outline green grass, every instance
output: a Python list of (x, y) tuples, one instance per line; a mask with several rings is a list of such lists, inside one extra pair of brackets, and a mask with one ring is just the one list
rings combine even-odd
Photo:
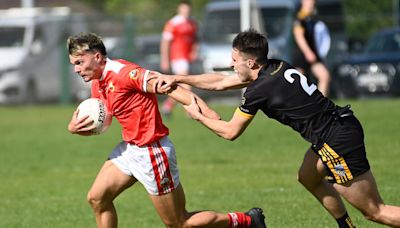
[[(269, 227), (336, 227), (335, 222), (319, 204), (296, 180), (296, 173), (308, 144), (296, 133), (259, 113), (243, 135), (234, 142), (226, 141), (216, 136), (198, 123), (185, 117), (182, 108), (175, 109), (173, 118), (165, 121), (171, 132), (170, 137), (175, 144), (177, 150), (182, 182), (186, 192), (188, 210), (211, 209), (223, 212), (230, 211), (242, 211), (254, 206), (259, 206), (265, 209)], [(86, 194), (98, 170), (111, 150), (121, 139), (119, 126), (115, 120), (111, 128), (103, 135), (91, 137), (83, 137), (69, 134), (66, 129), (74, 108), (73, 106), (42, 106), (40, 107), (0, 107), (0, 227), (15, 228), (49, 227), (53, 228), (64, 227), (95, 227), (95, 221), (90, 208), (86, 201)], [(386, 203), (400, 205), (398, 194), (400, 169), (399, 149), (400, 123), (400, 99), (350, 101), (356, 114), (364, 126), (368, 156), (382, 195)], [(115, 202), (119, 213), (120, 227), (163, 227), (142, 186), (137, 184), (122, 194)], [(359, 227), (381, 227), (365, 220), (359, 212), (348, 206), (348, 210), (355, 224)], [(226, 119), (230, 119), (235, 107), (230, 106), (212, 105)], [(342, 106), (348, 101), (339, 101)]]

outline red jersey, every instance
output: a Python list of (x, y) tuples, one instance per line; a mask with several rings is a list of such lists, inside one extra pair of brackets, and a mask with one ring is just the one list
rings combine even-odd
[(99, 98), (104, 101), (108, 109), (116, 118), (122, 126), (122, 136), (124, 141), (138, 146), (142, 146), (153, 142), (169, 134), (169, 130), (163, 123), (158, 107), (157, 99), (155, 94), (146, 93), (147, 79), (150, 71), (142, 68), (138, 65), (124, 60), (113, 60), (107, 59), (104, 71), (101, 79), (92, 81), (92, 97)]
[(170, 60), (182, 59), (191, 60), (190, 55), (193, 46), (196, 41), (197, 26), (194, 20), (178, 15), (176, 15), (165, 24), (163, 32), (162, 38), (171, 41), (170, 50)]

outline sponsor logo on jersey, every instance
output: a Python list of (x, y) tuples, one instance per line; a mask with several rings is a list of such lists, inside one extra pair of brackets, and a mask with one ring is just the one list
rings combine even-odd
[(134, 70), (132, 70), (129, 74), (130, 79), (135, 80), (139, 77), (140, 74), (138, 70), (136, 69)]
[(242, 95), (241, 101), (241, 105), (244, 105), (246, 101), (246, 98), (243, 96)]

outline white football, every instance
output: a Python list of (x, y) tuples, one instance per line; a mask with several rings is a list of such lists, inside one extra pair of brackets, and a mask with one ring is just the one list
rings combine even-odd
[(91, 124), (95, 126), (91, 133), (94, 135), (100, 134), (106, 131), (111, 124), (112, 120), (112, 114), (111, 114), (102, 100), (95, 98), (90, 98), (85, 100), (80, 103), (77, 109), (79, 110), (78, 115), (78, 119), (80, 119), (86, 116), (90, 116), (88, 118), (93, 120), (93, 124)]

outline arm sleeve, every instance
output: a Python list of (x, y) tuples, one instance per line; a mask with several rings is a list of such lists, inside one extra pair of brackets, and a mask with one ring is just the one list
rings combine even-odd
[(171, 40), (173, 39), (173, 35), (174, 27), (173, 25), (169, 20), (165, 25), (163, 29), (162, 36), (163, 39), (167, 40)]
[(121, 74), (122, 83), (126, 89), (131, 90), (135, 90), (143, 92), (147, 92), (147, 79), (150, 73), (150, 71), (146, 69), (139, 67), (126, 67), (128, 68), (122, 70), (121, 72), (122, 76)]
[(250, 90), (252, 91), (247, 90), (243, 95), (241, 105), (237, 108), (236, 112), (239, 112), (243, 116), (247, 118), (251, 118), (256, 114), (258, 110), (261, 106), (266, 100), (265, 96), (259, 95), (258, 94), (257, 90)]

